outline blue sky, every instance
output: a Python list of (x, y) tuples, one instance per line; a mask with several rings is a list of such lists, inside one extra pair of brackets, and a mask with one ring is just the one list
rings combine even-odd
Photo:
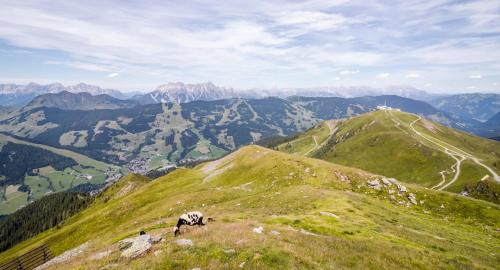
[(340, 0), (318, 1), (95, 1), (62, 1), (0, 0), (0, 82), (26, 83), (32, 81), (40, 83), (60, 82), (64, 84), (83, 82), (125, 90), (150, 90), (160, 84), (172, 81), (195, 82), (211, 81), (218, 85), (245, 88), (340, 86), (360, 86), (383, 87), (393, 85), (406, 85), (434, 92), (500, 92), (500, 1), (447, 1), (443, 0), (423, 1), (350, 1)]

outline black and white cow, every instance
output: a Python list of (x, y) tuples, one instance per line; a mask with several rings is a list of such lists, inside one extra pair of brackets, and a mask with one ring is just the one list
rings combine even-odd
[(197, 211), (192, 211), (194, 212), (190, 212), (182, 214), (179, 219), (177, 224), (174, 228), (174, 236), (176, 236), (180, 234), (180, 226), (185, 225), (187, 225), (192, 226), (197, 225), (201, 226), (206, 225), (203, 221), (203, 215), (201, 212)]

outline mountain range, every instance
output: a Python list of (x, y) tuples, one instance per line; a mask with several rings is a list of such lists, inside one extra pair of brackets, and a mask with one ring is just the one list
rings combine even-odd
[(178, 103), (185, 103), (198, 100), (207, 101), (225, 99), (241, 97), (241, 95), (232, 88), (226, 88), (217, 86), (210, 82), (198, 84), (185, 84), (181, 82), (177, 82), (175, 83), (170, 83), (158, 86), (155, 90), (146, 94), (133, 96), (131, 99), (136, 100), (143, 104), (165, 103), (169, 102)]
[[(500, 202), (500, 143), (456, 130), (488, 126), (495, 130), (498, 113), (484, 123), (468, 117), (447, 113), (425, 102), (394, 95), (370, 96), (347, 98), (338, 97), (238, 98), (181, 102), (188, 91), (181, 91), (174, 102), (143, 104), (137, 99), (123, 100), (103, 94), (60, 92), (39, 95), (23, 108), (7, 109), (0, 115), (0, 196), (0, 214), (9, 214), (0, 220), (0, 261), (11, 260), (44, 243), (58, 257), (43, 267), (47, 269), (96, 269), (111, 266), (119, 269), (128, 267), (165, 269), (186, 268), (324, 269), (329, 267), (366, 269), (407, 268), (476, 268), (494, 269), (497, 262), (494, 256), (498, 239), (492, 236), (499, 224)], [(180, 215), (189, 210), (202, 211), (210, 222), (206, 227), (181, 228), (181, 237), (175, 238), (171, 231)], [(200, 88), (198, 94), (187, 98), (203, 98), (205, 88)], [(166, 175), (148, 173), (165, 169)], [(371, 257), (369, 262), (355, 256)], [(143, 175), (156, 175), (154, 181)], [(252, 145), (258, 143), (274, 149)]]
[[(188, 84), (180, 82), (173, 82), (157, 86), (154, 90), (142, 94), (135, 92), (122, 92), (118, 90), (107, 89), (83, 83), (72, 86), (65, 86), (59, 83), (44, 85), (32, 83), (26, 85), (6, 84), (0, 84), (0, 105), (7, 106), (24, 106), (33, 98), (38, 95), (48, 93), (55, 93), (66, 91), (75, 93), (82, 92), (87, 92), (93, 95), (106, 94), (116, 98), (123, 99), (131, 98), (145, 104), (167, 102), (184, 103), (199, 100), (211, 100), (235, 98), (253, 98), (278, 97), (285, 98), (293, 96), (318, 97), (339, 97), (348, 98), (366, 96), (393, 95), (429, 102), (440, 108), (448, 108), (447, 97), (453, 98), (457, 102), (458, 106), (462, 106), (463, 102), (478, 103), (485, 102), (490, 104), (494, 102), (490, 107), (498, 106), (498, 95), (492, 94), (461, 94), (457, 95), (435, 94), (409, 86), (391, 86), (383, 88), (376, 88), (365, 86), (352, 86), (348, 87), (340, 86), (311, 87), (307, 88), (269, 88), (239, 89), (217, 86), (210, 82)], [(487, 120), (487, 115), (480, 115), (478, 120)], [(473, 111), (469, 117), (474, 118), (478, 116)], [(476, 101), (468, 100), (472, 97)]]
[[(163, 156), (172, 162), (203, 156), (215, 156), (260, 139), (277, 135), (287, 136), (311, 127), (319, 121), (349, 117), (375, 110), (378, 105), (385, 103), (405, 111), (415, 113), (450, 126), (464, 129), (473, 128), (473, 123), (462, 122), (447, 115), (424, 102), (396, 96), (379, 96), (375, 97), (349, 98), (320, 97), (316, 98), (305, 97), (249, 99), (231, 99), (182, 103), (149, 104), (136, 106), (132, 110), (127, 107), (118, 109), (70, 110), (66, 107), (77, 108), (78, 104), (70, 104), (65, 107), (29, 106), (17, 111), (0, 116), (0, 129), (13, 136), (34, 142), (68, 149), (113, 164), (124, 164), (139, 159), (140, 163), (157, 164), (156, 157)], [(60, 104), (59, 99), (55, 100), (52, 104)], [(61, 98), (61, 103), (68, 100)], [(75, 94), (64, 94), (71, 96)]]
[[(71, 189), (90, 190), (102, 187), (108, 178), (112, 179), (121, 173), (112, 167), (117, 165), (141, 174), (167, 166), (186, 164), (219, 157), (242, 146), (277, 136), (289, 136), (305, 130), (324, 120), (349, 118), (372, 111), (382, 104), (415, 114), (451, 127), (493, 138), (500, 137), (500, 126), (498, 122), (498, 114), (484, 123), (465, 116), (445, 112), (425, 102), (393, 95), (356, 97), (352, 98), (330, 97), (308, 97), (294, 96), (286, 98), (238, 98), (183, 102), (190, 99), (208, 99), (214, 85), (209, 83), (202, 86), (177, 83), (162, 87), (158, 91), (169, 96), (173, 102), (161, 103), (148, 103), (135, 98), (123, 100), (104, 94), (93, 95), (86, 92), (76, 93), (65, 91), (39, 95), (22, 108), (3, 107), (0, 114), (0, 129), (3, 134), (10, 136), (8, 141), (0, 140), (0, 145), (8, 145), (1, 154), (8, 156), (19, 152), (14, 149), (25, 149), (20, 145), (7, 144), (14, 139), (19, 143), (29, 143), (31, 147), (47, 146), (71, 152), (67, 157), (82, 154), (96, 160), (58, 169), (51, 166), (44, 166), (23, 170), (15, 168), (10, 163), (6, 169), (23, 174), (8, 185), (3, 185), (3, 196), (9, 203), (0, 208), (0, 213), (7, 213), (26, 203), (42, 196), (47, 192)], [(374, 167), (359, 167), (408, 181), (433, 183), (438, 180), (438, 174), (416, 176), (400, 175), (375, 169), (385, 167), (374, 162)], [(437, 150), (429, 150), (430, 156), (420, 158), (430, 160), (436, 156), (443, 156), (439, 160), (445, 163), (454, 161)], [(62, 184), (60, 177), (73, 179), (70, 183)], [(236, 93), (231, 89), (220, 88), (226, 94)], [(32, 184), (41, 179), (47, 184), (36, 186)], [(385, 127), (390, 127), (391, 121), (379, 121)], [(456, 191), (462, 190), (464, 182), (460, 180)], [(406, 147), (420, 143), (410, 141)], [(107, 163), (96, 167), (96, 161)], [(393, 144), (401, 146), (402, 142), (397, 140)], [(491, 97), (484, 102), (495, 102)], [(361, 157), (365, 148), (359, 148)], [(4, 178), (12, 178), (4, 174), (0, 174)], [(365, 157), (370, 161), (378, 158)], [(437, 162), (423, 165), (434, 166)], [(350, 159), (343, 157), (341, 163)], [(376, 133), (368, 137), (378, 137)], [(494, 106), (489, 104), (491, 112)]]
[(84, 92), (74, 93), (66, 91), (61, 91), (63, 92), (43, 94), (36, 97), (30, 102), (28, 104), (24, 109), (39, 107), (52, 107), (64, 110), (88, 110), (109, 109), (130, 108), (139, 105), (139, 103), (133, 100), (124, 100), (112, 97), (106, 94), (101, 94), (93, 95), (88, 92)]
[[(128, 108), (138, 104), (173, 103), (181, 104), (196, 101), (209, 101), (234, 98), (259, 99), (270, 97), (290, 98), (295, 96), (300, 97), (331, 97), (352, 98), (387, 95), (395, 95), (425, 102), (433, 106), (454, 120), (444, 124), (485, 136), (494, 137), (498, 135), (495, 128), (483, 124), (496, 113), (500, 112), (500, 94), (482, 94), (478, 93), (470, 94), (444, 95), (429, 94), (425, 91), (406, 86), (396, 86), (384, 88), (358, 87), (331, 87), (264, 89), (238, 90), (217, 86), (210, 82), (198, 84), (185, 84), (181, 82), (159, 85), (155, 90), (145, 94), (137, 94), (129, 98), (123, 93), (117, 90), (106, 89), (81, 83), (73, 86), (64, 86), (60, 84), (39, 85), (34, 83), (23, 85), (4, 84), (0, 86), (0, 104), (3, 108), (2, 112), (27, 105), (42, 106), (58, 107), (62, 109), (81, 109), (86, 110), (106, 108), (110, 109), (119, 108)], [(68, 94), (82, 92), (89, 93), (93, 96), (98, 95), (108, 95), (116, 99), (103, 96), (97, 98), (81, 95), (79, 97)], [(39, 95), (45, 95), (38, 100), (32, 100)], [(66, 93), (59, 95), (55, 95), (62, 92)]]
[(46, 85), (42, 85), (34, 83), (30, 83), (26, 85), (12, 84), (0, 84), (0, 105), (5, 106), (10, 106), (21, 107), (26, 105), (35, 97), (43, 94), (52, 93), (57, 93), (65, 91), (75, 93), (86, 92), (95, 95), (106, 94), (119, 99), (125, 99), (126, 97), (123, 93), (117, 90), (109, 89), (104, 89), (97, 86), (81, 83), (70, 86), (65, 86), (59, 83), (55, 83)]
[(472, 93), (470, 94), (466, 94), (450, 95), (429, 99), (428, 102), (435, 107), (439, 109), (447, 112), (452, 115), (458, 116), (464, 118), (474, 119), (481, 122), (485, 122), (498, 112), (500, 112), (500, 95), (496, 94), (486, 94)]

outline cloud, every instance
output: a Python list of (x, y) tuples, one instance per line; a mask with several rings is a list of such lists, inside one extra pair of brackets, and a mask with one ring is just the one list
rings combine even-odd
[(89, 71), (108, 72), (112, 70), (112, 68), (108, 66), (92, 63), (76, 61), (66, 61), (52, 60), (48, 60), (44, 62), (44, 64), (51, 65), (60, 65), (70, 67), (76, 69), (86, 70)]
[[(67, 1), (55, 0), (51, 2), (3, 0), (0, 12), (0, 54), (13, 55), (25, 63), (35, 66), (41, 63), (51, 64), (70, 73), (76, 70), (89, 72), (88, 78), (95, 78), (91, 72), (103, 72), (101, 79), (117, 71), (127, 71), (127, 75), (106, 81), (141, 84), (169, 80), (210, 80), (239, 87), (253, 87), (258, 83), (304, 85), (329, 83), (334, 72), (341, 77), (361, 73), (368, 76), (356, 76), (357, 82), (371, 84), (374, 77), (387, 78), (393, 70), (419, 71), (426, 75), (425, 79), (437, 85), (446, 78), (447, 85), (463, 89), (463, 85), (469, 78), (470, 69), (481, 74), (497, 74), (494, 65), (500, 62), (500, 29), (499, 1), (491, 0), (471, 1), (467, 2), (442, 0), (428, 1), (374, 1), (367, 4), (354, 1), (288, 1), (284, 0), (268, 1), (185, 1), (175, 6), (163, 1)], [(417, 79), (421, 74), (411, 73), (401, 76), (391, 76), (390, 83), (408, 83), (408, 78)], [(2, 60), (0, 72), (5, 75), (13, 66)], [(26, 78), (31, 73), (18, 68), (12, 72)], [(47, 71), (47, 76), (55, 80), (64, 73)], [(479, 82), (491, 86), (488, 76)], [(16, 55), (15, 50), (29, 53)]]
[(343, 70), (338, 73), (341, 75), (350, 75), (359, 73), (359, 70)]
[(408, 74), (404, 77), (409, 78), (419, 78), (421, 77), (420, 74), (415, 73), (412, 73)]
[(119, 76), (119, 73), (110, 73), (109, 75), (108, 73), (108, 78), (113, 78)]
[(482, 77), (482, 75), (478, 74), (474, 74), (476, 75), (470, 75), (469, 78), (472, 79), (481, 79)]
[(280, 26), (285, 26), (290, 28), (287, 33), (292, 36), (296, 36), (316, 31), (325, 31), (338, 29), (346, 24), (348, 20), (343, 16), (339, 14), (335, 14), (316, 11), (293, 11), (291, 12), (281, 12), (275, 19), (276, 23)]
[(377, 75), (377, 77), (383, 79), (387, 78), (392, 74), (388, 73), (381, 73)]

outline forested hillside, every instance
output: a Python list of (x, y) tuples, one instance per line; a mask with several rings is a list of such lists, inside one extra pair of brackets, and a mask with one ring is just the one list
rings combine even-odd
[(22, 241), (38, 234), (46, 230), (56, 226), (69, 217), (83, 209), (91, 202), (92, 198), (84, 193), (62, 192), (48, 195), (24, 207), (9, 215), (4, 219), (0, 221), (0, 252), (1, 252)]

